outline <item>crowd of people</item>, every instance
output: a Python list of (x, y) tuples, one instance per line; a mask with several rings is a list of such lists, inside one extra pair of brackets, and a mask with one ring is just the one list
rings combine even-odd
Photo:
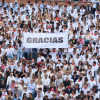
[[(37, 0), (32, 4), (30, 0), (26, 3), (28, 4), (24, 4), (24, 0), (20, 3), (16, 0), (12, 3), (6, 2), (3, 0), (0, 3), (0, 100), (100, 100), (100, 4), (99, 0), (93, 0), (93, 2), (84, 4), (84, 3), (80, 4), (76, 2), (72, 6), (71, 2), (65, 3), (59, 2), (61, 3), (55, 2), (47, 2), (43, 1), (39, 4)], [(52, 34), (57, 33), (59, 34), (63, 32), (63, 33), (68, 34), (68, 47), (64, 48), (51, 48), (53, 49), (47, 48), (43, 49), (43, 48), (38, 49), (36, 48), (25, 48), (23, 44), (23, 40), (24, 40), (23, 36), (25, 32), (29, 32), (31, 34), (37, 33), (38, 34), (45, 33), (43, 34), (50, 33)]]

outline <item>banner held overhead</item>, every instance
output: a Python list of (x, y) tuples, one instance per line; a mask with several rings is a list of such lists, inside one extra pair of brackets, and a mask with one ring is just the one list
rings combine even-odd
[(24, 33), (24, 44), (25, 48), (67, 48), (68, 44), (68, 34), (64, 33)]

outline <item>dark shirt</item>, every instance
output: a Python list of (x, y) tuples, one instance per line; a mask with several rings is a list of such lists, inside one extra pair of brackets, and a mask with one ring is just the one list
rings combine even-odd
[(68, 81), (63, 81), (64, 86), (67, 87), (70, 83), (69, 79)]
[(1, 80), (5, 80), (5, 79), (2, 75), (0, 78), (0, 82), (1, 84)]
[(72, 88), (68, 89), (67, 87), (65, 90), (65, 91), (67, 94), (71, 94), (72, 92)]
[(28, 100), (34, 100), (33, 96), (32, 98), (28, 98)]
[(2, 89), (6, 88), (6, 85), (5, 84), (1, 84), (0, 82), (0, 90), (2, 87)]
[(74, 84), (76, 82), (79, 76), (77, 75), (75, 78), (73, 74), (72, 79), (74, 80)]

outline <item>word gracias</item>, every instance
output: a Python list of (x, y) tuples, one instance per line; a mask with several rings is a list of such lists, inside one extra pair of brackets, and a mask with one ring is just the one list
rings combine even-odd
[(41, 38), (33, 38), (29, 37), (26, 39), (27, 43), (63, 43), (63, 37), (53, 37), (47, 38), (49, 37)]

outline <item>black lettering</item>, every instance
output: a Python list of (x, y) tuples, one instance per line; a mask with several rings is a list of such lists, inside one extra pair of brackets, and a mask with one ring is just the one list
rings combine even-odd
[(59, 37), (58, 40), (59, 43), (63, 43), (63, 37)]
[(38, 43), (43, 43), (43, 38), (39, 38)]
[(37, 38), (33, 38), (33, 43), (37, 43)]
[(53, 43), (57, 43), (57, 38), (55, 36), (53, 39)]
[(50, 37), (50, 43), (53, 43), (52, 37)]
[(27, 43), (32, 43), (32, 38), (28, 37), (30, 38), (27, 38)]
[(45, 38), (44, 39), (44, 43), (48, 43), (49, 42), (49, 38), (47, 37)]

